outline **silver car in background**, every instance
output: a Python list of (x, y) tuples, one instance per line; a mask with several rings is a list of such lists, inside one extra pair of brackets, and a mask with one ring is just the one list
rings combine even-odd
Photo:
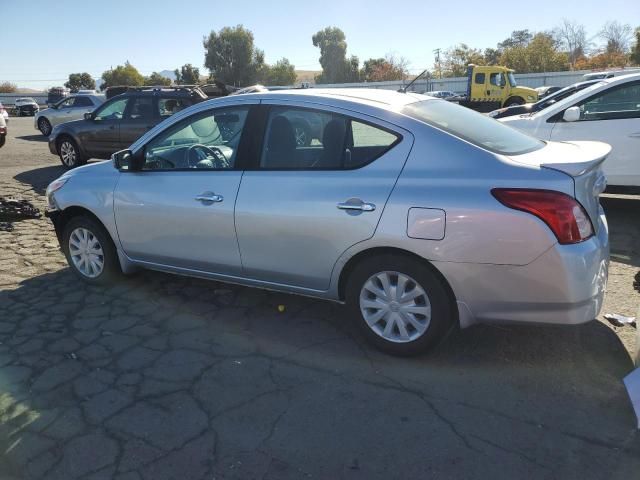
[[(579, 324), (594, 319), (601, 309), (607, 277), (609, 250), (607, 223), (598, 198), (606, 183), (600, 167), (611, 149), (605, 144), (593, 142), (544, 143), (461, 106), (422, 95), (363, 89), (315, 89), (232, 96), (202, 103), (180, 112), (148, 132), (128, 149), (114, 154), (112, 160), (70, 170), (47, 187), (48, 211), (71, 269), (83, 280), (96, 284), (114, 281), (121, 274), (144, 268), (252, 286), (344, 302), (369, 341), (391, 354), (408, 355), (428, 350), (453, 328), (484, 322)], [(321, 138), (308, 145), (297, 144), (290, 117), (319, 116), (323, 125)]]
[(49, 136), (54, 126), (66, 122), (83, 119), (85, 113), (89, 113), (105, 102), (105, 96), (101, 94), (74, 94), (64, 98), (52, 106), (37, 113), (34, 119), (34, 127), (47, 137)]

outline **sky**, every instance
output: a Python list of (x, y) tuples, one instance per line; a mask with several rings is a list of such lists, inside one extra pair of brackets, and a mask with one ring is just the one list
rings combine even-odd
[(0, 29), (2, 41), (0, 52), (0, 81), (11, 81), (21, 87), (41, 89), (63, 84), (69, 73), (87, 71), (96, 79), (105, 71), (128, 60), (146, 76), (153, 71), (172, 70), (189, 62), (205, 73), (202, 38), (212, 30), (241, 24), (253, 32), (256, 46), (264, 51), (269, 64), (285, 56), (299, 70), (320, 70), (319, 51), (312, 43), (311, 35), (327, 26), (336, 26), (345, 31), (349, 55), (357, 55), (361, 60), (395, 54), (408, 59), (410, 73), (417, 73), (433, 65), (435, 48), (445, 49), (462, 42), (476, 48), (494, 47), (516, 29), (549, 30), (566, 18), (585, 24), (589, 37), (594, 37), (607, 20), (617, 20), (635, 27), (640, 26), (640, 4), (633, 0), (550, 0), (495, 2), (460, 0), (454, 2), (330, 0), (242, 1), (191, 0), (187, 1), (98, 0), (0, 0)]

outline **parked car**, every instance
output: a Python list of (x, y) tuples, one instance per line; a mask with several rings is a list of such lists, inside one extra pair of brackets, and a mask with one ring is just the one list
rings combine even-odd
[(0, 147), (4, 146), (5, 142), (6, 144), (7, 126), (6, 121), (2, 115), (0, 115)]
[(38, 130), (45, 136), (49, 136), (53, 127), (61, 123), (67, 122), (84, 118), (85, 113), (89, 113), (106, 101), (104, 95), (82, 94), (75, 94), (64, 98), (49, 108), (43, 110), (36, 115), (34, 119), (34, 127)]
[(609, 70), (611, 71), (603, 71), (590, 73), (583, 75), (583, 80), (598, 80), (611, 78), (617, 76), (626, 75), (634, 73), (640, 73), (640, 69), (636, 68), (631, 68), (629, 69), (619, 70), (615, 71)]
[(631, 75), (617, 76), (602, 80), (530, 116), (502, 117), (500, 121), (544, 140), (596, 140), (608, 143), (613, 147), (613, 151), (604, 165), (604, 169), (609, 185), (639, 187), (640, 183), (640, 80), (640, 73)]
[(535, 103), (530, 103), (522, 105), (516, 105), (509, 107), (499, 109), (488, 113), (487, 115), (495, 119), (516, 115), (525, 114), (531, 114), (540, 111), (569, 96), (589, 86), (599, 82), (599, 80), (589, 80), (591, 81), (580, 82), (564, 88), (547, 96)]
[(64, 87), (53, 87), (48, 90), (47, 106), (51, 106), (58, 103), (64, 98), (70, 95), (70, 90)]
[[(120, 273), (146, 268), (345, 302), (354, 320), (373, 344), (390, 353), (406, 355), (428, 350), (457, 325), (466, 327), (476, 322), (507, 321), (527, 323), (577, 324), (595, 319), (602, 305), (608, 269), (608, 237), (606, 220), (597, 198), (605, 182), (600, 167), (611, 148), (599, 142), (544, 143), (464, 107), (418, 94), (362, 89), (306, 89), (232, 96), (198, 104), (166, 120), (145, 134), (128, 149), (113, 154), (112, 160), (71, 170), (51, 183), (47, 190), (48, 211), (71, 269), (90, 285), (115, 281)], [(289, 115), (316, 115), (325, 122), (321, 144), (297, 146)]]
[(449, 91), (427, 91), (423, 93), (425, 94), (424, 95), (432, 96), (432, 97), (445, 99), (450, 97), (454, 97), (457, 96), (455, 92)]
[(54, 127), (49, 136), (49, 148), (52, 153), (59, 156), (64, 166), (71, 168), (84, 164), (90, 158), (109, 158), (111, 154), (128, 146), (157, 124), (171, 115), (189, 106), (207, 99), (205, 95), (197, 88), (172, 87), (156, 88), (148, 88), (140, 87), (116, 96), (107, 101), (90, 113), (85, 113), (83, 119), (59, 124)]
[(39, 110), (39, 107), (37, 103), (33, 98), (27, 97), (23, 97), (21, 98), (17, 98), (14, 103), (14, 111), (16, 116), (33, 115), (37, 114)]
[(0, 117), (1, 115), (4, 119), (7, 124), (9, 120), (9, 115), (7, 111), (1, 102), (0, 103)]
[(553, 86), (541, 86), (543, 87), (539, 87), (535, 88), (535, 89), (538, 94), (538, 98), (539, 100), (546, 97), (547, 96), (560, 90), (563, 87)]

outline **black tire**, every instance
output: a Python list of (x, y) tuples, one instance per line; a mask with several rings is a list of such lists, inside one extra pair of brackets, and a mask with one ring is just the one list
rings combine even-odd
[[(346, 302), (351, 315), (368, 341), (377, 348), (392, 355), (401, 356), (411, 356), (427, 352), (437, 344), (451, 329), (455, 324), (455, 305), (438, 275), (427, 265), (408, 256), (389, 254), (385, 254), (364, 260), (356, 266), (347, 279), (346, 290)], [(366, 282), (375, 275), (382, 272), (399, 273), (410, 278), (419, 287), (425, 292), (431, 308), (430, 313), (431, 317), (425, 332), (415, 338), (408, 341), (393, 341), (385, 338), (369, 326), (360, 307), (361, 292)], [(387, 322), (383, 318), (375, 324), (375, 328), (382, 328)], [(399, 327), (391, 327), (399, 332)], [(363, 296), (370, 295), (367, 290)], [(426, 322), (426, 316), (420, 320)], [(418, 334), (415, 328), (413, 334)]]
[(41, 117), (38, 121), (38, 128), (43, 135), (47, 137), (51, 134), (52, 127), (48, 119), (44, 117)]
[[(90, 284), (105, 285), (113, 282), (121, 276), (121, 271), (115, 246), (109, 234), (103, 226), (96, 220), (88, 216), (80, 215), (68, 221), (63, 230), (61, 241), (62, 249), (69, 265), (72, 271), (82, 280)], [(81, 271), (72, 258), (70, 244), (72, 234), (78, 229), (84, 229), (91, 233), (99, 243), (102, 251), (102, 271), (94, 277), (91, 277)]]
[(525, 103), (524, 99), (520, 97), (513, 97), (508, 99), (504, 106), (507, 107), (518, 105), (524, 105)]
[(81, 153), (76, 143), (72, 138), (65, 136), (58, 141), (57, 148), (61, 162), (66, 168), (71, 169), (86, 164), (86, 158)]

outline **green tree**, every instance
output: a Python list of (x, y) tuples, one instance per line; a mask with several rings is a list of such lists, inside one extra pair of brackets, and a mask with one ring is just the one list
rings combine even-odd
[(538, 73), (552, 71), (564, 71), (569, 69), (569, 55), (565, 52), (559, 52), (556, 48), (556, 42), (549, 33), (537, 33), (526, 46), (517, 45), (513, 47), (504, 49), (500, 59), (501, 64), (513, 69), (520, 73)]
[(348, 60), (346, 54), (347, 46), (346, 37), (343, 31), (336, 27), (327, 27), (312, 36), (313, 45), (320, 48), (320, 58), (319, 60), (323, 70), (321, 74), (316, 77), (316, 83), (333, 83), (354, 82), (360, 80), (359, 60), (357, 56), (351, 56)]
[(522, 30), (516, 30), (512, 32), (511, 36), (506, 39), (502, 42), (498, 43), (498, 50), (504, 50), (509, 48), (520, 47), (526, 47), (533, 38), (533, 34), (527, 29)]
[(630, 55), (630, 61), (636, 65), (640, 65), (640, 27), (638, 27), (635, 31), (635, 44), (632, 49)]
[(442, 62), (443, 76), (448, 77), (460, 77), (466, 75), (467, 66), (471, 63), (481, 65), (486, 63), (482, 52), (478, 49), (471, 48), (467, 45), (462, 43), (449, 49), (444, 52)]
[(149, 86), (170, 86), (172, 83), (171, 79), (164, 76), (157, 72), (152, 72), (149, 76), (144, 78), (144, 85)]
[(483, 55), (484, 57), (484, 63), (487, 65), (498, 65), (500, 58), (501, 53), (500, 50), (492, 48), (485, 48)]
[(408, 75), (407, 67), (408, 63), (407, 60), (401, 57), (397, 58), (392, 55), (388, 55), (384, 58), (370, 59), (364, 62), (361, 74), (362, 79), (368, 82), (385, 81), (402, 80)]
[(119, 65), (114, 69), (103, 72), (102, 77), (103, 82), (100, 88), (103, 90), (111, 86), (142, 86), (145, 82), (143, 75), (132, 65), (128, 61), (123, 65)]
[(64, 84), (66, 88), (70, 89), (71, 92), (74, 93), (81, 89), (87, 89), (92, 90), (96, 88), (96, 84), (94, 80), (89, 73), (84, 72), (82, 73), (75, 73), (69, 74), (69, 80)]
[(190, 64), (185, 64), (179, 69), (175, 69), (174, 73), (176, 77), (176, 84), (189, 85), (195, 85), (199, 84), (200, 80), (200, 73), (198, 68), (194, 67)]
[(214, 78), (225, 83), (240, 86), (246, 86), (255, 83), (259, 73), (264, 67), (264, 53), (255, 47), (253, 33), (241, 25), (234, 27), (224, 27), (219, 32), (211, 31), (208, 37), (203, 38), (203, 44), (205, 51), (205, 67), (210, 70), (210, 78)]
[(285, 86), (292, 85), (295, 83), (297, 76), (295, 70), (295, 66), (290, 63), (288, 59), (283, 58), (274, 65), (265, 67), (262, 73), (261, 82), (267, 85), (274, 85)]
[(16, 92), (17, 88), (16, 84), (7, 81), (3, 81), (5, 82), (0, 83), (0, 93), (12, 93)]

